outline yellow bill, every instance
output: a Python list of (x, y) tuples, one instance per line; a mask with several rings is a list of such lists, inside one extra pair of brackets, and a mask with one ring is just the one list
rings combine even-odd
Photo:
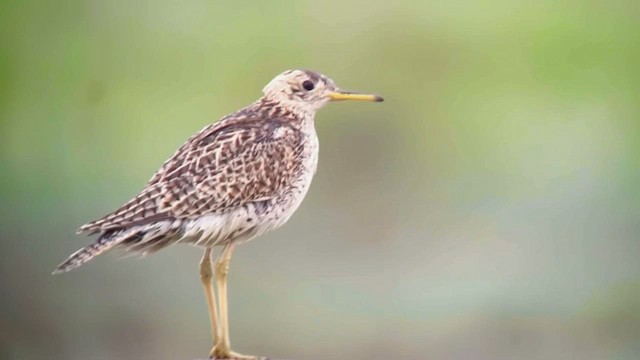
[(377, 95), (356, 93), (352, 92), (340, 91), (338, 92), (330, 92), (329, 95), (331, 101), (351, 100), (362, 101), (381, 102), (385, 99)]

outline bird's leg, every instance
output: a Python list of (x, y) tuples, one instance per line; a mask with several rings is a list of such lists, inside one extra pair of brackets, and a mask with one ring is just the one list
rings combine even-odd
[(229, 330), (228, 308), (227, 295), (227, 276), (230, 262), (234, 247), (233, 243), (228, 243), (224, 248), (220, 256), (216, 262), (216, 277), (218, 292), (218, 303), (220, 307), (220, 325), (218, 331), (220, 336), (219, 340), (215, 345), (211, 352), (210, 357), (218, 359), (255, 359), (255, 356), (242, 355), (231, 351), (230, 345)]
[(200, 277), (203, 285), (208, 307), (209, 316), (212, 335), (213, 343), (215, 345), (221, 337), (219, 330), (218, 314), (213, 283), (213, 271), (211, 257), (211, 248), (206, 248), (205, 252), (200, 263)]

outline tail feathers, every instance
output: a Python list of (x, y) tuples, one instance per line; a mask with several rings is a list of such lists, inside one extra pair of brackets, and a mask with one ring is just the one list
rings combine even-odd
[(62, 263), (57, 267), (53, 274), (57, 274), (70, 271), (82, 265), (92, 259), (96, 256), (108, 250), (119, 243), (132, 237), (140, 236), (136, 230), (130, 231), (109, 231), (104, 233), (93, 243), (78, 250), (72, 254)]

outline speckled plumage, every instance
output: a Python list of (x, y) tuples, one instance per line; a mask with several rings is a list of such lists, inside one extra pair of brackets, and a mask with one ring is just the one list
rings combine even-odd
[[(252, 104), (206, 127), (193, 136), (174, 153), (154, 175), (139, 194), (114, 212), (80, 227), (79, 232), (99, 233), (98, 240), (73, 254), (57, 268), (56, 272), (65, 272), (81, 265), (101, 253), (114, 247), (145, 254), (159, 250), (173, 243), (187, 243), (208, 247), (234, 242), (245, 242), (286, 222), (305, 196), (316, 168), (318, 156), (318, 141), (314, 127), (314, 113), (331, 100), (327, 94), (338, 89), (330, 79), (318, 73), (302, 70), (289, 70), (272, 80), (264, 89), (264, 96)], [(303, 81), (311, 81), (315, 88), (313, 92), (304, 88)]]
[[(303, 70), (288, 70), (273, 79), (263, 90), (264, 96), (252, 104), (206, 127), (192, 137), (174, 153), (154, 175), (139, 194), (114, 212), (81, 227), (78, 232), (99, 233), (95, 242), (75, 252), (56, 269), (55, 274), (72, 270), (111, 248), (119, 248), (144, 254), (151, 253), (175, 243), (186, 243), (204, 247), (205, 251), (200, 264), (200, 277), (206, 296), (214, 346), (210, 353), (211, 358), (255, 359), (230, 350), (227, 296), (227, 272), (235, 244), (248, 241), (285, 223), (299, 206), (308, 190), (317, 167), (319, 145), (314, 126), (314, 114), (329, 101), (348, 100), (382, 101), (378, 96), (341, 91), (329, 78), (315, 72)], [(214, 271), (211, 260), (212, 247), (224, 245), (215, 267), (217, 298), (212, 281)]]
[(317, 164), (318, 142), (314, 128), (312, 115), (288, 109), (275, 100), (263, 97), (251, 105), (223, 118), (217, 123), (207, 126), (181, 146), (152, 177), (140, 194), (115, 211), (80, 228), (79, 232), (102, 233), (96, 243), (80, 250), (59, 267), (59, 271), (67, 271), (82, 264), (99, 253), (113, 246), (144, 253), (154, 252), (172, 243), (183, 242), (209, 247), (232, 241), (243, 242), (283, 224), (298, 206), (308, 189)]
[[(362, 100), (361, 95), (341, 92), (330, 79), (318, 73), (302, 70), (289, 70), (272, 80), (263, 90), (265, 95), (250, 105), (206, 127), (186, 141), (153, 176), (138, 195), (118, 209), (103, 217), (80, 227), (79, 232), (100, 233), (96, 241), (74, 253), (56, 269), (55, 273), (68, 271), (81, 265), (101, 253), (114, 247), (145, 254), (156, 251), (174, 243), (188, 243), (206, 247), (247, 241), (286, 222), (299, 205), (306, 193), (316, 170), (318, 155), (318, 141), (314, 127), (314, 114), (329, 101), (344, 99), (330, 97), (340, 95)], [(367, 95), (369, 101), (381, 101), (381, 98)], [(313, 90), (305, 89), (304, 82), (313, 84)]]

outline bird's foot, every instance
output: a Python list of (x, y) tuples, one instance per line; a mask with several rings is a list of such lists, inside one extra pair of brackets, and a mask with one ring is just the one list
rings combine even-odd
[(215, 360), (229, 359), (240, 360), (250, 360), (265, 359), (256, 356), (250, 355), (245, 355), (237, 353), (232, 351), (227, 347), (227, 348), (217, 345), (215, 345), (210, 353), (210, 359)]

